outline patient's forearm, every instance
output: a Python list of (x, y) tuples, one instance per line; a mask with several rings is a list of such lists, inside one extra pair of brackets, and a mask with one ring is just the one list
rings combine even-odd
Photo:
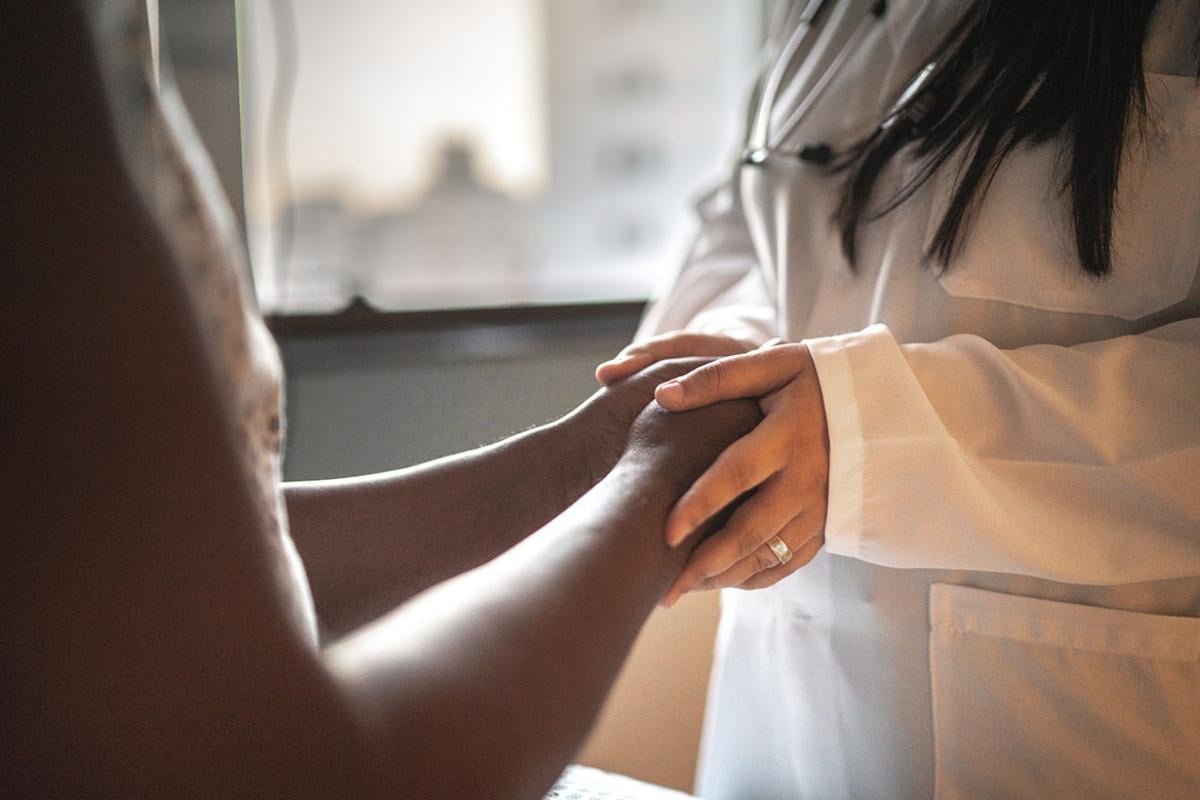
[(494, 558), (563, 510), (591, 486), (591, 476), (572, 438), (574, 431), (561, 423), (544, 426), (485, 448), (407, 469), (347, 479), (286, 484), (285, 489), (290, 527), (309, 576), (322, 625), (328, 637), (334, 638), (383, 614), (420, 591)]
[(590, 492), (557, 519), (496, 560), (432, 590), (367, 629), (348, 637), (326, 653), (332, 668), (356, 693), (368, 716), (379, 721), (379, 739), (392, 756), (388, 780), (402, 796), (472, 798), (540, 797), (582, 742), (642, 623), (685, 560), (687, 551), (670, 551), (663, 542), (662, 527), (672, 503), (720, 448), (682, 459), (690, 465), (673, 471), (671, 454), (624, 460)]

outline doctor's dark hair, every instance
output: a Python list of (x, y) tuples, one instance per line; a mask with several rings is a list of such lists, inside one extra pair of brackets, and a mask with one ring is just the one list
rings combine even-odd
[[(1062, 136), (1063, 194), (1069, 194), (1075, 244), (1083, 272), (1099, 278), (1111, 271), (1113, 217), (1122, 156), (1148, 114), (1142, 58), (1144, 41), (1157, 0), (975, 0), (926, 62), (934, 65), (918, 93), (897, 110), (891, 121), (854, 146), (833, 168), (846, 174), (843, 193), (834, 217), (844, 252), (853, 268), (859, 227), (892, 211), (914, 194), (939, 168), (958, 169), (948, 208), (929, 245), (928, 258), (947, 268), (963, 246), (966, 233), (1003, 159), (1019, 147), (1039, 145)], [(892, 196), (871, 204), (876, 181), (890, 160), (909, 145), (917, 170)]]

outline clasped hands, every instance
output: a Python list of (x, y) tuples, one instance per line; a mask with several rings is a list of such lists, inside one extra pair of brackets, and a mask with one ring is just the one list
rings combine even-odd
[[(730, 587), (756, 589), (770, 586), (809, 563), (824, 544), (829, 468), (828, 432), (820, 385), (808, 347), (802, 343), (769, 343), (758, 348), (739, 339), (678, 331), (631, 345), (596, 370), (597, 380), (609, 387), (663, 360), (698, 356), (713, 359), (656, 386), (653, 394), (659, 405), (673, 412), (692, 410), (727, 400), (750, 397), (758, 402), (763, 418), (755, 428), (724, 450), (680, 498), (668, 517), (664, 536), (673, 548), (736, 500), (745, 496), (721, 528), (698, 545), (661, 602), (669, 608), (689, 591)], [(769, 544), (775, 536), (783, 541), (793, 557), (783, 562)]]

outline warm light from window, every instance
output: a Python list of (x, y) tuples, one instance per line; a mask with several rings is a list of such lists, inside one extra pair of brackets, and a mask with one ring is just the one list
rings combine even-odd
[[(380, 309), (641, 297), (681, 255), (687, 234), (689, 198), (712, 176), (732, 147), (757, 38), (757, 4), (734, 0), (447, 0), (439, 2), (354, 0), (293, 0), (298, 71), (286, 143), (271, 141), (269, 121), (277, 51), (269, 3), (245, 5), (248, 209), (253, 261), (264, 306), (273, 310), (335, 310), (359, 295)], [(271, 175), (269, 153), (286, 145), (287, 175)]]

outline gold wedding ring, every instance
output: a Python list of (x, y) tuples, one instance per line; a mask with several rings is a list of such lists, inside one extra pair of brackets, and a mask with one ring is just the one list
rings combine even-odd
[(778, 560), (778, 565), (783, 565), (787, 563), (792, 559), (794, 554), (790, 548), (777, 534), (767, 541), (767, 545), (775, 555)]

